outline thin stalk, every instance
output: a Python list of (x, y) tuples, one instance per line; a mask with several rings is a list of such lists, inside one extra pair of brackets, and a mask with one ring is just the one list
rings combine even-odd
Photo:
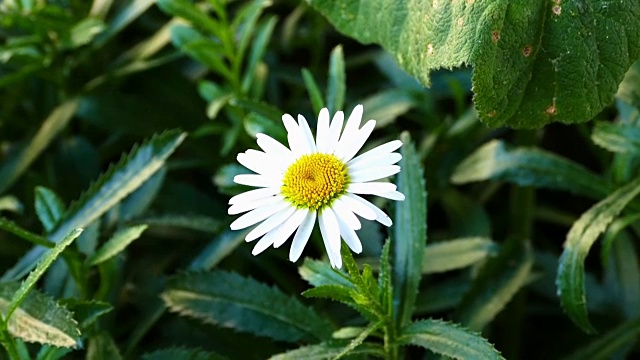
[(7, 352), (11, 360), (20, 360), (20, 356), (16, 346), (15, 345), (14, 341), (8, 333), (6, 329), (7, 325), (3, 320), (3, 331), (0, 331), (0, 342)]

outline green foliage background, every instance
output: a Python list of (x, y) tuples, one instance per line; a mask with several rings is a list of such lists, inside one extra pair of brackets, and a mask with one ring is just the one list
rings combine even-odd
[[(640, 37), (638, 1), (547, 1), (247, 0), (243, 1), (135, 0), (5, 0), (0, 3), (0, 344), (0, 358), (31, 359), (264, 359), (404, 358), (513, 359), (588, 359), (633, 358), (640, 354), (640, 268), (636, 246), (640, 235)], [(395, 139), (403, 140), (401, 171), (393, 180), (408, 199), (394, 204), (372, 199), (395, 221), (389, 229), (365, 221), (359, 233), (365, 250), (355, 257), (343, 250), (343, 270), (331, 270), (318, 233), (314, 233), (299, 263), (289, 263), (286, 249), (272, 249), (254, 258), (243, 231), (229, 231), (228, 198), (247, 189), (232, 182), (233, 175), (248, 172), (234, 160), (237, 153), (254, 146), (257, 132), (286, 140), (281, 114), (304, 114), (313, 126), (321, 107), (349, 112), (357, 104), (364, 104), (364, 117), (378, 122), (367, 148)]]

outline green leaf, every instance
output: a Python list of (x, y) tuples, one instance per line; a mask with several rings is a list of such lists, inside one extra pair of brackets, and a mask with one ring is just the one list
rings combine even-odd
[(632, 1), (611, 2), (605, 1), (586, 2), (582, 1), (547, 2), (543, 1), (431, 1), (363, 0), (344, 3), (328, 0), (306, 0), (326, 17), (338, 30), (365, 44), (377, 43), (393, 54), (400, 65), (426, 85), (430, 83), (430, 72), (437, 69), (471, 65), (474, 69), (473, 76), (474, 104), (483, 122), (492, 127), (505, 125), (520, 128), (540, 127), (553, 121), (569, 123), (583, 122), (592, 118), (613, 101), (613, 97), (626, 71), (640, 56), (640, 34), (637, 30), (637, 15), (640, 11), (640, 3)]
[(237, 37), (239, 40), (237, 47), (236, 70), (239, 70), (240, 62), (244, 60), (246, 52), (248, 48), (250, 40), (254, 35), (254, 30), (259, 18), (261, 15), (265, 7), (271, 5), (271, 1), (265, 0), (254, 0), (245, 6), (238, 12), (231, 25), (231, 29), (237, 32)]
[(395, 215), (393, 227), (392, 252), (393, 275), (392, 280), (394, 294), (393, 298), (395, 319), (397, 325), (407, 324), (410, 320), (413, 311), (419, 284), (421, 278), (424, 250), (426, 243), (426, 226), (427, 211), (426, 207), (427, 197), (423, 172), (420, 159), (408, 134), (404, 132), (400, 139), (404, 144), (401, 149), (402, 159), (399, 163), (402, 170), (396, 177), (398, 188), (405, 196), (405, 200), (395, 204)]
[(406, 113), (415, 105), (417, 101), (408, 91), (400, 89), (385, 90), (366, 98), (361, 101), (364, 108), (363, 118), (370, 119), (375, 119), (377, 128), (382, 127), (394, 122), (396, 118)]
[(304, 339), (329, 339), (334, 327), (312, 309), (305, 306), (296, 299), (288, 296), (277, 289), (231, 272), (215, 271), (204, 273), (189, 273), (178, 276), (168, 282), (166, 290), (162, 293), (162, 297), (171, 311), (199, 319), (205, 322), (233, 328), (239, 331), (245, 331), (283, 341), (294, 342)]
[(10, 211), (12, 212), (21, 214), (23, 210), (24, 206), (23, 205), (15, 196), (8, 195), (6, 196), (0, 196), (0, 211)]
[(118, 231), (90, 257), (87, 261), (90, 266), (94, 266), (108, 260), (122, 251), (130, 244), (141, 236), (148, 226), (147, 224), (140, 225), (124, 228)]
[[(71, 204), (56, 227), (50, 233), (48, 237), (52, 242), (58, 242), (75, 228), (82, 228), (86, 227), (143, 184), (163, 166), (166, 160), (186, 137), (185, 133), (175, 130), (171, 130), (155, 136), (148, 141), (139, 146), (135, 146), (127, 156), (123, 156), (119, 163), (111, 166), (109, 170), (98, 178), (80, 198)], [(20, 278), (35, 266), (35, 261), (43, 252), (44, 248), (34, 248), (29, 252), (12, 268), (3, 275), (2, 280), (6, 281)]]
[(472, 237), (470, 238), (463, 238), (429, 244), (425, 249), (422, 270), (424, 274), (443, 272), (463, 268), (474, 264), (485, 259), (489, 256), (497, 254), (498, 246), (490, 239), (478, 237)]
[(223, 88), (210, 81), (202, 80), (198, 86), (198, 90), (202, 98), (206, 100), (208, 103), (206, 114), (209, 119), (215, 119), (220, 111), (230, 100), (233, 96), (233, 93), (229, 89)]
[(151, 353), (144, 354), (142, 357), (142, 360), (222, 360), (227, 358), (220, 355), (202, 350), (197, 349), (175, 348), (169, 348), (155, 351)]
[(614, 124), (602, 122), (597, 122), (593, 130), (592, 139), (596, 144), (610, 151), (620, 153), (640, 154), (640, 128), (632, 125)]
[[(28, 342), (34, 342), (61, 347), (75, 348), (78, 344), (80, 333), (70, 311), (60, 306), (50, 297), (43, 294), (36, 290), (32, 290), (26, 296), (24, 300), (10, 318), (8, 324), (8, 331), (14, 336)], [(20, 288), (19, 283), (0, 283), (0, 310), (4, 315), (9, 311), (11, 300)]]
[(527, 285), (531, 278), (530, 276), (533, 263), (533, 255), (529, 243), (522, 243), (520, 239), (514, 239), (503, 245), (498, 256), (488, 260), (483, 267), (459, 306), (456, 319), (462, 324), (476, 331), (482, 330), (504, 307), (520, 289)]
[(605, 231), (607, 227), (620, 213), (630, 201), (640, 193), (640, 177), (634, 181), (620, 188), (606, 198), (595, 205), (582, 215), (574, 224), (569, 231), (559, 263), (556, 282), (562, 306), (573, 322), (586, 332), (595, 332), (588, 319), (586, 306), (584, 262), (591, 247), (601, 233)]
[(349, 305), (356, 306), (352, 297), (352, 292), (353, 290), (347, 287), (336, 285), (320, 285), (318, 286), (307, 290), (302, 293), (303, 296), (309, 298), (322, 298), (329, 299), (347, 304)]
[(20, 305), (29, 292), (44, 273), (51, 265), (68, 245), (69, 245), (82, 233), (82, 229), (74, 229), (69, 234), (46, 253), (42, 257), (38, 262), (36, 267), (22, 283), (20, 287), (13, 296), (6, 312), (4, 321), (6, 322), (10, 321), (12, 315)]
[(173, 227), (194, 230), (212, 234), (217, 233), (221, 225), (220, 220), (208, 216), (200, 215), (165, 214), (151, 217), (143, 217), (135, 220), (137, 223), (141, 223), (151, 225), (155, 227)]
[(254, 112), (250, 112), (243, 120), (245, 131), (255, 139), (258, 133), (267, 134), (272, 137), (276, 139), (287, 139), (287, 134), (285, 129), (280, 122), (276, 122), (272, 120)]
[(52, 247), (56, 244), (50, 242), (45, 238), (39, 235), (30, 232), (24, 229), (13, 222), (3, 217), (0, 217), (0, 229), (13, 234), (34, 244), (48, 247)]
[(44, 121), (33, 138), (26, 144), (17, 151), (9, 156), (7, 160), (0, 166), (0, 194), (4, 193), (22, 174), (48, 146), (61, 130), (64, 129), (77, 110), (79, 102), (77, 98), (73, 98), (56, 107)]
[(58, 196), (51, 190), (45, 187), (37, 186), (35, 189), (35, 207), (36, 213), (46, 232), (51, 231), (62, 217), (65, 211), (64, 205)]
[(122, 357), (118, 348), (114, 341), (108, 332), (102, 331), (98, 333), (93, 335), (89, 339), (89, 343), (87, 351), (86, 360), (121, 360)]
[(569, 356), (564, 358), (564, 360), (580, 360), (584, 359), (597, 360), (611, 359), (615, 358), (616, 352), (628, 345), (630, 345), (637, 341), (637, 338), (640, 333), (640, 317), (626, 322), (604, 334), (600, 335), (596, 338), (589, 341), (588, 345), (579, 349)]
[(136, 19), (150, 7), (154, 4), (156, 0), (133, 0), (128, 2), (123, 6), (120, 9), (116, 15), (108, 23), (108, 27), (101, 33), (97, 37), (94, 42), (94, 47), (100, 47), (121, 31), (128, 25)]
[(344, 347), (342, 351), (334, 356), (333, 359), (336, 360), (348, 355), (352, 354), (353, 350), (354, 350), (363, 343), (363, 341), (382, 326), (382, 321), (377, 323), (373, 323), (364, 329)]
[(303, 265), (299, 267), (298, 271), (301, 277), (312, 285), (317, 287), (324, 285), (334, 285), (346, 287), (351, 289), (355, 289), (355, 287), (348, 277), (342, 271), (333, 269), (330, 265), (325, 262), (310, 259), (306, 258), (303, 263)]
[(324, 101), (322, 95), (318, 86), (311, 72), (308, 69), (304, 68), (301, 71), (304, 83), (308, 93), (312, 106), (314, 113), (319, 114), (321, 109), (325, 107)]
[(531, 186), (569, 191), (592, 198), (599, 199), (608, 194), (611, 188), (610, 184), (584, 167), (575, 163), (548, 152), (532, 148), (524, 148), (508, 149), (502, 141), (494, 140), (482, 146), (458, 165), (450, 180), (456, 184), (463, 184), (471, 182), (490, 180), (501, 180), (510, 182), (523, 186)]
[[(321, 360), (332, 359), (336, 356), (339, 355), (348, 343), (343, 341), (331, 341), (309, 346), (303, 347), (272, 356), (269, 360), (288, 360), (292, 359), (309, 360)], [(367, 358), (367, 356), (381, 358), (385, 358), (385, 352), (381, 345), (375, 344), (364, 343), (352, 350), (349, 354), (354, 357), (363, 356), (361, 357)]]
[(343, 108), (345, 99), (346, 85), (346, 79), (344, 58), (342, 46), (338, 44), (332, 51), (330, 56), (327, 89), (327, 107), (330, 113), (332, 114)]
[(84, 332), (89, 329), (89, 327), (96, 323), (97, 319), (113, 310), (113, 307), (108, 303), (100, 301), (92, 300), (87, 301), (74, 299), (66, 299), (63, 303), (67, 308), (73, 312), (74, 316), (78, 323), (80, 329)]
[(389, 314), (391, 314), (393, 310), (393, 288), (391, 280), (393, 273), (390, 262), (390, 255), (391, 243), (388, 239), (384, 245), (382, 251), (380, 261), (380, 270), (378, 279), (380, 292), (380, 300), (381, 308)]
[(192, 24), (201, 29), (207, 30), (210, 33), (217, 36), (221, 36), (222, 32), (222, 26), (206, 13), (197, 7), (192, 2), (185, 0), (158, 0), (157, 5), (165, 12), (174, 16), (183, 18)]
[(69, 49), (73, 49), (88, 44), (99, 34), (105, 29), (105, 25), (102, 20), (95, 18), (86, 18), (74, 25), (70, 30), (68, 34), (61, 39), (64, 48)]
[(172, 43), (183, 52), (187, 54), (203, 64), (212, 70), (223, 76), (228, 80), (231, 81), (233, 77), (231, 72), (223, 60), (222, 54), (222, 46), (205, 37), (196, 30), (186, 25), (174, 25), (171, 29), (171, 35)]
[(475, 333), (456, 324), (439, 320), (432, 320), (431, 319), (417, 321), (402, 329), (398, 338), (399, 344), (421, 346), (434, 352), (451, 358), (463, 360), (472, 359), (476, 360), (491, 359), (503, 359), (499, 352), (485, 339)]
[(121, 201), (118, 211), (120, 219), (124, 221), (129, 221), (135, 217), (144, 213), (156, 198), (164, 182), (167, 171), (166, 166), (163, 166), (141, 186)]
[(455, 277), (436, 283), (430, 283), (428, 287), (420, 291), (416, 303), (416, 314), (435, 313), (440, 313), (444, 311), (449, 310), (457, 306), (468, 292), (470, 288), (470, 282), (467, 278)]
[(226, 257), (237, 247), (244, 242), (244, 239), (250, 230), (236, 231), (226, 230), (213, 238), (211, 242), (202, 250), (190, 264), (188, 268), (190, 270), (209, 270), (215, 267), (220, 261)]
[(270, 39), (272, 38), (272, 34), (275, 28), (277, 21), (277, 17), (270, 17), (267, 21), (258, 28), (256, 32), (255, 37), (244, 73), (244, 77), (242, 81), (242, 92), (247, 94), (253, 82), (258, 64), (263, 57)]

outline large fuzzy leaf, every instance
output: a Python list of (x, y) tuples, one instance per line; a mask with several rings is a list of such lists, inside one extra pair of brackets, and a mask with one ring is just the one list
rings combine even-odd
[(509, 126), (521, 128), (539, 127), (553, 121), (572, 123), (583, 122), (592, 118), (614, 100), (614, 95), (626, 71), (640, 56), (640, 25), (636, 22), (640, 14), (640, 4), (636, 1), (515, 1), (505, 0), (483, 1), (393, 0), (306, 0), (327, 17), (340, 31), (364, 43), (378, 43), (394, 55), (399, 64), (426, 85), (430, 83), (429, 75), (432, 70), (470, 65), (474, 67), (473, 84), (475, 106), (482, 120), (490, 126)]
[(415, 322), (401, 330), (398, 340), (400, 344), (421, 346), (434, 352), (451, 358), (463, 360), (472, 359), (476, 360), (503, 359), (499, 352), (485, 339), (478, 334), (453, 323), (437, 320), (428, 319)]
[[(25, 341), (51, 345), (61, 347), (77, 347), (80, 334), (77, 324), (69, 311), (59, 305), (51, 298), (35, 290), (31, 290), (10, 318), (8, 325), (8, 330), (12, 335)], [(21, 286), (17, 283), (0, 283), (0, 310), (4, 315), (9, 310), (11, 299)]]
[(197, 318), (205, 322), (233, 328), (240, 331), (245, 331), (283, 341), (295, 342), (304, 339), (316, 339), (325, 340), (330, 338), (333, 326), (313, 310), (305, 306), (296, 299), (288, 296), (277, 289), (231, 272), (215, 271), (214, 272), (188, 273), (176, 277), (169, 281), (162, 297), (169, 309), (180, 314)]
[(471, 182), (490, 180), (499, 180), (511, 182), (523, 186), (531, 186), (569, 191), (578, 194), (597, 199), (607, 195), (611, 187), (607, 182), (581, 165), (562, 158), (551, 153), (533, 148), (523, 148), (509, 149), (502, 141), (494, 140), (482, 146), (458, 165), (450, 180), (456, 184), (463, 184)]
[[(73, 229), (86, 227), (139, 187), (163, 166), (166, 160), (184, 139), (186, 134), (180, 131), (172, 130), (155, 136), (141, 145), (136, 147), (126, 156), (102, 175), (68, 209), (48, 236), (50, 240), (56, 243), (60, 241)], [(15, 266), (3, 275), (2, 280), (6, 281), (18, 279), (23, 276), (35, 266), (35, 261), (43, 252), (45, 248), (37, 247), (28, 252)]]
[(426, 223), (427, 211), (426, 207), (427, 197), (423, 172), (419, 156), (410, 140), (408, 133), (403, 133), (401, 139), (404, 144), (401, 151), (403, 157), (399, 164), (402, 170), (397, 176), (398, 190), (405, 194), (405, 200), (396, 204), (393, 228), (392, 251), (393, 276), (392, 277), (395, 319), (398, 325), (407, 323), (411, 318), (422, 272), (424, 249), (426, 242)]
[(583, 330), (589, 332), (594, 331), (587, 317), (584, 262), (591, 247), (598, 237), (618, 215), (632, 199), (640, 193), (640, 177), (634, 181), (620, 188), (609, 196), (595, 205), (581, 216), (573, 225), (568, 233), (563, 252), (559, 262), (557, 277), (556, 281), (562, 306), (571, 319)]

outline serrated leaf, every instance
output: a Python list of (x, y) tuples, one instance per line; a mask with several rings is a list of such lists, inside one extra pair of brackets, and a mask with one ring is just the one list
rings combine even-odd
[(51, 231), (62, 217), (65, 211), (64, 205), (58, 196), (51, 190), (45, 187), (37, 186), (35, 189), (35, 207), (36, 213), (46, 232)]
[(122, 201), (119, 208), (119, 217), (124, 221), (128, 221), (135, 217), (140, 215), (146, 211), (155, 199), (163, 184), (167, 171), (165, 166), (163, 166), (141, 186), (125, 198)]
[(593, 130), (592, 139), (596, 144), (610, 151), (619, 153), (640, 154), (640, 128), (632, 125), (616, 124), (601, 122), (597, 122)]
[(640, 3), (629, 1), (614, 2), (606, 1), (556, 1), (453, 1), (365, 0), (345, 2), (326, 0), (306, 0), (330, 20), (337, 29), (365, 44), (377, 43), (393, 54), (400, 65), (426, 85), (430, 83), (430, 74), (432, 70), (470, 65), (474, 67), (473, 82), (475, 106), (483, 122), (492, 127), (505, 125), (520, 128), (540, 127), (553, 121), (572, 123), (583, 122), (592, 118), (613, 101), (613, 97), (626, 71), (640, 56), (640, 34), (636, 21), (640, 12)]
[(221, 222), (217, 219), (212, 217), (201, 215), (168, 214), (163, 214), (163, 215), (144, 217), (135, 220), (136, 223), (142, 223), (155, 226), (164, 227), (173, 227), (187, 229), (209, 233), (216, 233), (221, 226)]
[(591, 247), (600, 234), (604, 232), (609, 224), (615, 219), (630, 201), (640, 193), (640, 177), (634, 181), (620, 188), (606, 198), (595, 205), (582, 215), (573, 225), (568, 233), (563, 252), (559, 262), (556, 282), (561, 303), (563, 308), (572, 321), (584, 331), (589, 332), (595, 331), (588, 319), (587, 314), (585, 290), (585, 281), (584, 262)]
[(171, 348), (154, 351), (154, 352), (145, 354), (142, 356), (142, 360), (223, 360), (227, 358), (218, 354), (198, 349), (176, 348)]
[(82, 232), (82, 229), (74, 229), (63, 239), (47, 252), (38, 260), (37, 265), (34, 270), (30, 272), (27, 278), (21, 283), (20, 287), (13, 296), (6, 312), (4, 321), (7, 322), (11, 317), (14, 311), (19, 307), (21, 303), (31, 290), (36, 283), (44, 273), (48, 269), (67, 246), (71, 244)]
[(342, 271), (333, 269), (330, 265), (325, 262), (310, 259), (306, 258), (303, 263), (304, 264), (297, 269), (301, 277), (312, 285), (317, 287), (324, 285), (335, 285), (355, 289), (355, 287), (349, 278)]
[(35, 160), (38, 157), (57, 135), (66, 126), (77, 110), (79, 102), (77, 98), (73, 98), (57, 106), (44, 121), (34, 136), (26, 144), (11, 155), (8, 158), (0, 167), (0, 194), (4, 193), (14, 182)]
[(508, 149), (502, 141), (494, 140), (482, 146), (458, 165), (450, 180), (456, 184), (463, 184), (471, 182), (490, 180), (499, 180), (511, 182), (521, 186), (531, 186), (568, 191), (592, 198), (599, 199), (608, 194), (611, 188), (610, 184), (600, 177), (578, 164), (548, 152), (533, 148), (522, 148)]
[[(67, 210), (58, 224), (50, 233), (48, 237), (52, 242), (58, 242), (73, 229), (86, 227), (143, 184), (161, 168), (167, 159), (187, 135), (177, 130), (171, 130), (155, 136), (148, 141), (139, 146), (135, 146), (129, 154), (125, 156), (116, 164), (111, 166), (108, 171), (100, 176)], [(35, 260), (44, 252), (44, 248), (39, 247), (31, 250), (11, 269), (2, 276), (3, 281), (15, 280), (23, 276), (35, 266)]]
[(424, 251), (424, 257), (422, 270), (424, 274), (443, 272), (463, 268), (474, 264), (484, 259), (489, 256), (497, 254), (499, 246), (490, 239), (478, 237), (472, 237), (470, 238), (462, 238), (428, 244)]
[(310, 308), (306, 307), (296, 299), (286, 295), (276, 288), (258, 282), (250, 278), (246, 278), (234, 273), (222, 271), (203, 273), (189, 273), (178, 276), (168, 282), (166, 290), (162, 293), (162, 297), (171, 311), (196, 318), (208, 323), (216, 324), (262, 336), (267, 336), (277, 340), (295, 342), (304, 339), (330, 339), (333, 326)]
[(498, 256), (488, 260), (482, 268), (458, 308), (457, 321), (469, 328), (476, 331), (480, 331), (496, 316), (521, 288), (525, 286), (530, 280), (531, 269), (533, 264), (533, 255), (529, 243), (523, 243), (518, 239), (514, 239), (503, 245)]
[(67, 299), (62, 303), (73, 312), (74, 316), (78, 323), (80, 329), (84, 331), (94, 324), (98, 318), (108, 313), (114, 309), (109, 303), (93, 300), (84, 301), (86, 300)]
[(423, 347), (437, 353), (451, 358), (463, 360), (472, 359), (476, 360), (491, 359), (503, 359), (499, 352), (485, 339), (478, 334), (462, 327), (456, 324), (439, 320), (432, 320), (430, 319), (417, 321), (402, 329), (398, 337), (398, 343), (408, 345), (415, 345)]
[(347, 304), (356, 306), (355, 305), (351, 295), (353, 290), (347, 287), (336, 285), (320, 285), (305, 291), (301, 294), (305, 297), (312, 298), (322, 298), (329, 299), (341, 302)]
[(345, 63), (342, 46), (338, 44), (332, 51), (330, 57), (328, 79), (326, 93), (327, 99), (326, 103), (329, 111), (332, 114), (343, 108), (345, 99), (346, 85)]
[[(10, 318), (8, 325), (9, 332), (14, 336), (28, 342), (37, 342), (43, 344), (49, 344), (54, 346), (75, 348), (80, 334), (77, 325), (69, 311), (59, 305), (51, 298), (33, 289), (27, 296)], [(5, 315), (9, 309), (11, 300), (21, 286), (17, 283), (0, 283), (0, 311)]]
[(426, 243), (426, 226), (427, 211), (426, 207), (427, 197), (423, 172), (420, 159), (408, 134), (404, 132), (399, 139), (404, 143), (401, 149), (402, 159), (399, 163), (402, 170), (396, 177), (396, 181), (399, 191), (405, 195), (405, 200), (395, 204), (395, 213), (393, 228), (392, 251), (393, 278), (392, 276), (394, 313), (396, 324), (400, 326), (409, 322), (413, 311), (419, 284), (421, 278), (424, 250)]
[(577, 350), (568, 357), (563, 358), (563, 360), (580, 360), (587, 359), (591, 360), (610, 359), (616, 358), (616, 353), (622, 348), (637, 341), (637, 338), (640, 333), (640, 317), (626, 322), (611, 330), (593, 339), (585, 346)]
[[(272, 356), (269, 360), (289, 360), (293, 359), (306, 360), (321, 360), (332, 359), (341, 352), (348, 343), (343, 341), (331, 341), (309, 346), (302, 347), (283, 353)], [(349, 354), (356, 357), (359, 355), (364, 357), (371, 356), (381, 358), (385, 358), (385, 353), (381, 345), (366, 343), (364, 343), (352, 350)]]
[(87, 261), (90, 266), (94, 266), (108, 260), (122, 251), (135, 240), (139, 238), (148, 227), (149, 226), (145, 224), (124, 228), (118, 231), (90, 257)]

